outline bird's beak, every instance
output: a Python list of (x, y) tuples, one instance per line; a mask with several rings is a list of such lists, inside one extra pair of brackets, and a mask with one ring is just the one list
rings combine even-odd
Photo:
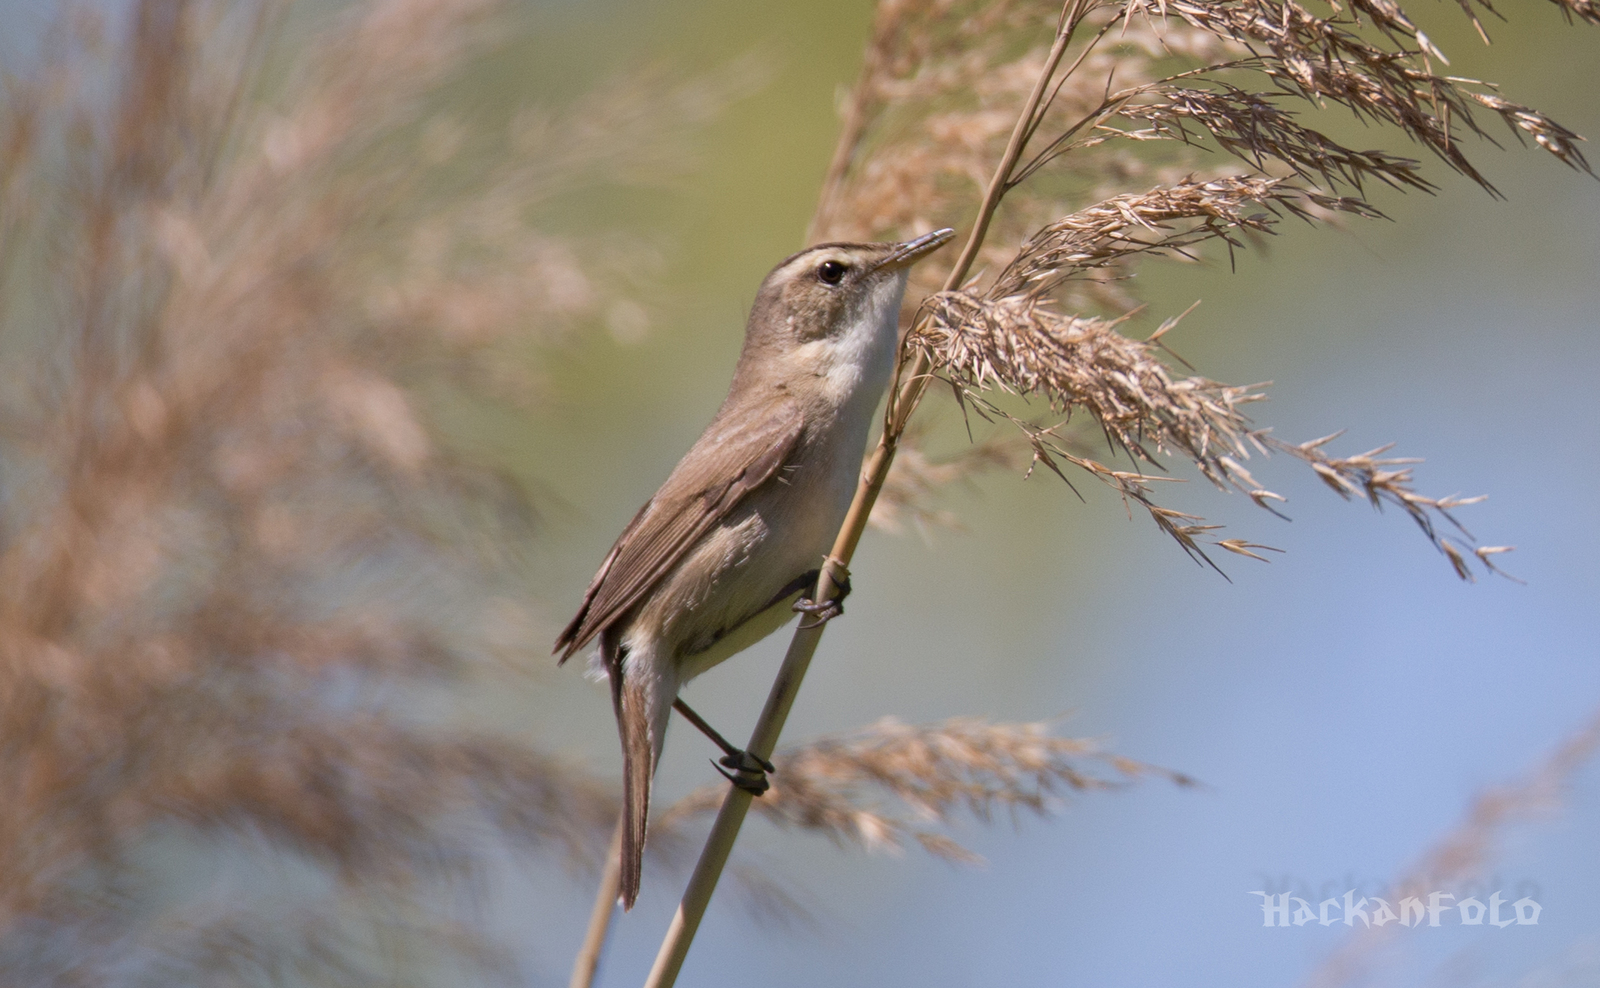
[(898, 245), (891, 253), (873, 267), (873, 271), (893, 271), (908, 267), (939, 248), (953, 238), (955, 231), (949, 228), (943, 228)]

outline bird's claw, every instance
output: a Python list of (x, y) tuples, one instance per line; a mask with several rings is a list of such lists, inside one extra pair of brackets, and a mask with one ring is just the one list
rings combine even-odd
[(818, 603), (803, 597), (794, 602), (792, 610), (809, 616), (813, 619), (808, 623), (803, 621), (800, 627), (803, 631), (820, 627), (829, 621), (843, 614), (842, 602), (837, 598)]
[(771, 762), (745, 750), (740, 750), (727, 754), (713, 765), (731, 784), (756, 796), (760, 796), (771, 788), (766, 773), (777, 771)]

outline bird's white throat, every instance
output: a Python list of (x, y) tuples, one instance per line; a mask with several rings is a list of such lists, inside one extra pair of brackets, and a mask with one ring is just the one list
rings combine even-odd
[(832, 338), (811, 342), (806, 348), (817, 347), (817, 352), (808, 356), (822, 366), (822, 393), (828, 403), (838, 408), (841, 418), (852, 419), (871, 414), (888, 382), (894, 363), (898, 331), (898, 318), (907, 278), (903, 273), (877, 287), (848, 317), (846, 325)]

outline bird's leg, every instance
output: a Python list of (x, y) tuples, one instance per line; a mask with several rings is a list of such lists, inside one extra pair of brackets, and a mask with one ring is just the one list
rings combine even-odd
[[(809, 616), (813, 619), (809, 623), (803, 622), (800, 627), (805, 630), (814, 629), (843, 614), (843, 602), (852, 590), (848, 569), (834, 557), (828, 555), (823, 562), (836, 588), (836, 595), (828, 600), (819, 603), (803, 596), (794, 602), (792, 610)], [(808, 572), (804, 578), (807, 586), (814, 586), (822, 570)]]
[(719, 772), (734, 785), (757, 796), (765, 792), (770, 787), (765, 773), (777, 771), (772, 763), (746, 750), (737, 748), (728, 741), (680, 698), (674, 700), (673, 708), (710, 739), (724, 752), (724, 757), (716, 765)]

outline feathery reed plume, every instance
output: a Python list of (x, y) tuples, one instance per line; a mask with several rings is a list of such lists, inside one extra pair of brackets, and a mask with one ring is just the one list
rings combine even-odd
[[(1364, 121), (1390, 125), (1495, 196), (1499, 194), (1467, 158), (1463, 136), (1489, 137), (1475, 113), (1489, 112), (1572, 168), (1592, 173), (1574, 133), (1539, 112), (1503, 98), (1488, 84), (1433, 72), (1443, 55), (1396, 4), (1362, 2), (1317, 13), (1296, 0), (1151, 1), (1085, 0), (1066, 5), (1057, 36), (1072, 41), (1027, 122), (1018, 162), (1001, 178), (992, 224), (974, 256), (992, 273), (940, 291), (922, 282), (923, 301), (907, 336), (907, 352), (949, 378), (962, 406), (1017, 423), (1047, 467), (1061, 459), (1085, 469), (1146, 509), (1193, 556), (1204, 558), (1202, 519), (1155, 504), (1146, 468), (1168, 450), (1190, 458), (1213, 484), (1245, 490), (1260, 504), (1281, 499), (1255, 482), (1240, 464), (1252, 451), (1279, 450), (1306, 460), (1342, 495), (1359, 488), (1375, 504), (1392, 503), (1407, 511), (1465, 580), (1475, 559), (1492, 573), (1499, 546), (1477, 548), (1449, 511), (1476, 499), (1424, 497), (1410, 488), (1410, 473), (1395, 460), (1346, 478), (1310, 445), (1270, 441), (1238, 409), (1262, 394), (1168, 371), (1156, 347), (1124, 339), (1115, 329), (1136, 300), (1128, 290), (1133, 265), (1150, 256), (1193, 258), (1212, 240), (1236, 252), (1252, 237), (1272, 233), (1281, 214), (1316, 222), (1383, 215), (1366, 197), (1370, 186), (1433, 191), (1417, 161), (1384, 152), (1352, 149), (1300, 120), (1298, 106), (1339, 104)], [(960, 223), (961, 188), (981, 185), (1019, 104), (1046, 62), (1016, 38), (1048, 10), (1021, 3), (971, 6), (952, 2), (914, 10), (897, 2), (881, 4), (861, 78), (844, 107), (844, 133), (826, 181), (815, 230), (829, 234), (904, 233), (936, 223)], [(1036, 425), (1006, 411), (980, 392), (992, 388), (1045, 398), (1056, 412), (1089, 411), (1116, 452), (1129, 453), (1137, 469), (1123, 472), (1058, 448), (1056, 426)], [(1160, 184), (1062, 209), (1150, 173)], [(1248, 555), (1252, 544), (1230, 539), (1212, 543)], [(1447, 520), (1454, 536), (1442, 537), (1434, 519)]]
[[(313, 976), (350, 969), (393, 983), (376, 938), (427, 925), (437, 946), (466, 943), (424, 899), (431, 880), (472, 874), (490, 836), (579, 860), (597, 858), (616, 806), (590, 775), (503, 735), (419, 722), (410, 689), (461, 676), (522, 620), (516, 551), (532, 534), (530, 513), (513, 483), (439, 445), (410, 383), (468, 381), (528, 364), (510, 351), (600, 322), (631, 287), (614, 264), (640, 255), (631, 237), (555, 238), (533, 227), (537, 206), (574, 187), (655, 181), (680, 153), (686, 125), (705, 119), (729, 87), (665, 85), (660, 76), (627, 79), (560, 112), (530, 111), (487, 133), (427, 112), (431, 95), (489, 43), (499, 4), (480, 0), (371, 0), (348, 7), (303, 45), (277, 47), (287, 4), (136, 0), (102, 50), (63, 28), (32, 74), (9, 81), (0, 119), (0, 337), (10, 368), (0, 387), (0, 660), (0, 967), (8, 981), (93, 984), (176, 977), (163, 958)], [(287, 855), (319, 877), (288, 911), (266, 908), (274, 883), (187, 914), (149, 916), (166, 876), (131, 867), (154, 838), (171, 834), (218, 853)], [(466, 154), (474, 141), (516, 153)]]
[[(1122, 787), (1143, 776), (1160, 775), (1179, 785), (1193, 785), (1188, 777), (1106, 752), (1095, 741), (1051, 736), (1051, 723), (991, 723), (972, 718), (955, 718), (931, 725), (907, 725), (890, 716), (862, 730), (820, 739), (775, 755), (771, 790), (753, 805), (763, 816), (782, 826), (825, 834), (836, 843), (879, 852), (900, 853), (913, 841), (935, 856), (966, 863), (981, 860), (945, 835), (925, 828), (932, 821), (948, 827), (963, 812), (985, 822), (1000, 812), (1050, 814), (1063, 793)], [(662, 814), (668, 824), (717, 809), (724, 792), (720, 785), (697, 789)], [(884, 796), (905, 807), (912, 820), (883, 811), (880, 801)]]
[(984, 294), (993, 300), (1011, 296), (1039, 301), (1053, 297), (1067, 280), (1092, 272), (1123, 267), (1139, 255), (1187, 254), (1189, 249), (1216, 239), (1232, 249), (1245, 247), (1240, 234), (1273, 232), (1279, 208), (1305, 219), (1340, 212), (1363, 216), (1378, 216), (1372, 207), (1356, 198), (1327, 196), (1277, 178), (1234, 176), (1203, 181), (1187, 180), (1169, 186), (1112, 197), (1049, 223), (1026, 241)]
[[(1246, 212), (1252, 204), (1304, 216), (1316, 211), (1370, 214), (1370, 207), (1357, 199), (1329, 197), (1281, 180), (1243, 177), (1194, 182), (1113, 198), (1048, 225), (1026, 243), (981, 296), (971, 289), (931, 295), (907, 340), (958, 389), (958, 396), (981, 414), (1015, 422), (1032, 444), (1035, 460), (1063, 477), (1057, 458), (1079, 467), (1146, 509), (1153, 521), (1195, 558), (1210, 563), (1200, 539), (1216, 529), (1197, 516), (1163, 507), (1154, 500), (1151, 484), (1172, 478), (1116, 469), (1061, 445), (1058, 426), (1040, 427), (1007, 412), (983, 392), (993, 390), (1044, 397), (1058, 413), (1087, 410), (1113, 448), (1139, 463), (1161, 469), (1160, 455), (1170, 452), (1187, 457), (1218, 489), (1238, 489), (1262, 507), (1285, 499), (1260, 485), (1242, 464), (1255, 451), (1279, 450), (1304, 460), (1342, 497), (1361, 494), (1377, 506), (1390, 502), (1406, 511), (1464, 579), (1472, 579), (1468, 553), (1497, 573), (1491, 557), (1507, 547), (1467, 547), (1443, 536), (1433, 522), (1436, 515), (1468, 542), (1472, 538), (1450, 512), (1482, 498), (1429, 498), (1410, 488), (1412, 459), (1379, 459), (1388, 446), (1357, 457), (1333, 459), (1319, 449), (1337, 436), (1291, 446), (1252, 427), (1241, 406), (1266, 399), (1260, 385), (1230, 386), (1196, 376), (1175, 377), (1162, 359), (1161, 339), (1176, 323), (1170, 320), (1143, 342), (1121, 335), (1116, 321), (1061, 315), (1049, 302), (1065, 282), (1144, 254), (1187, 251), (1211, 239), (1241, 247), (1240, 231), (1271, 232), (1277, 219), (1271, 212)], [(1211, 544), (1259, 560), (1256, 544), (1225, 538)]]
[(1156, 505), (1150, 484), (1167, 478), (1114, 469), (1064, 448), (1056, 439), (1058, 426), (1040, 427), (1009, 414), (982, 393), (991, 384), (1021, 394), (1044, 394), (1061, 413), (1081, 406), (1093, 415), (1111, 442), (1137, 460), (1158, 465), (1157, 455), (1172, 449), (1186, 455), (1218, 486), (1235, 485), (1260, 502), (1281, 497), (1250, 483), (1234, 457), (1247, 456), (1248, 423), (1239, 407), (1265, 397), (1252, 388), (1232, 387), (1196, 377), (1174, 380), (1156, 354), (1156, 343), (1129, 340), (1103, 319), (1064, 317), (1027, 298), (977, 299), (963, 291), (934, 295), (927, 304), (931, 317), (918, 324), (910, 343), (920, 349), (961, 388), (961, 397), (985, 417), (1000, 416), (1016, 424), (1032, 444), (1034, 459), (1066, 479), (1056, 462), (1058, 458), (1081, 468), (1145, 508), (1158, 526), (1198, 559), (1206, 558), (1198, 538), (1215, 527), (1198, 524), (1199, 518)]

